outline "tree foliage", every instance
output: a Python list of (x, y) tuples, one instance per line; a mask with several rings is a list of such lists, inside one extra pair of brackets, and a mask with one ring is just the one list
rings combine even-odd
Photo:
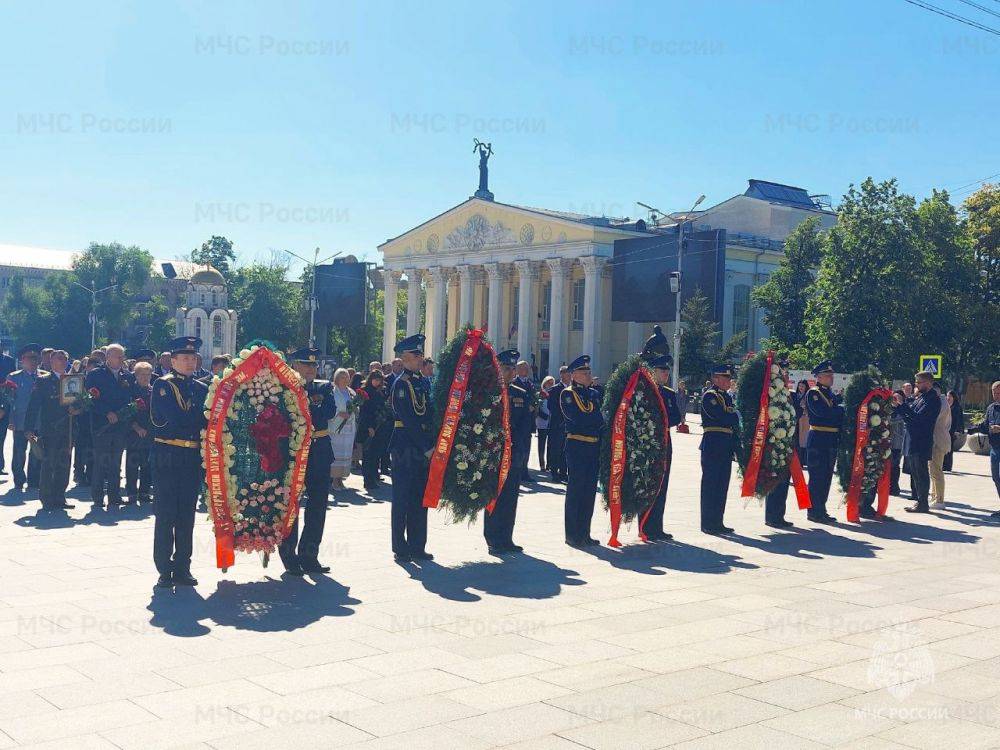
[(207, 264), (212, 266), (228, 278), (236, 260), (236, 254), (234, 250), (232, 241), (223, 236), (213, 236), (204, 242), (201, 246), (192, 251), (189, 256), (192, 262), (200, 264)]
[(706, 378), (711, 367), (719, 361), (734, 361), (742, 351), (746, 335), (745, 331), (735, 334), (720, 347), (721, 330), (712, 312), (708, 298), (699, 289), (682, 305), (681, 318), (684, 329), (681, 338), (680, 375), (691, 383), (697, 383)]
[[(99, 290), (114, 285), (114, 288), (97, 294), (96, 308), (98, 320), (103, 324), (106, 337), (110, 340), (124, 341), (128, 325), (134, 321), (138, 314), (133, 300), (141, 294), (150, 278), (152, 257), (150, 253), (136, 246), (125, 246), (119, 243), (98, 244), (92, 242), (88, 249), (74, 259), (72, 280), (90, 289)], [(80, 290), (89, 301), (89, 294)]]
[(975, 281), (962, 298), (968, 307), (971, 324), (967, 330), (966, 350), (969, 354), (968, 366), (971, 371), (988, 380), (1000, 375), (1000, 184), (987, 184), (967, 198), (962, 207), (965, 217), (964, 232), (972, 251), (976, 274)]
[(806, 308), (813, 291), (814, 273), (821, 260), (823, 238), (820, 232), (819, 218), (812, 217), (800, 224), (785, 238), (784, 255), (777, 268), (770, 276), (767, 282), (753, 290), (751, 299), (764, 310), (763, 320), (770, 332), (767, 348), (790, 351), (806, 343)]
[(242, 345), (255, 339), (269, 340), (282, 349), (300, 345), (302, 338), (303, 299), (301, 287), (287, 280), (288, 266), (276, 260), (266, 263), (257, 262), (237, 269), (230, 274), (229, 291), (230, 306), (238, 312), (238, 344)]

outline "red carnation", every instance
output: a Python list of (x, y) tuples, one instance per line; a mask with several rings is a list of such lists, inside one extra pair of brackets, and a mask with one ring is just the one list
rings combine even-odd
[(96, 399), (100, 397), (100, 391), (96, 387), (92, 387), (88, 389), (88, 393), (92, 398)]
[(136, 409), (139, 411), (144, 411), (147, 409), (147, 405), (143, 398), (137, 398), (135, 402)]
[(8, 379), (3, 383), (0, 387), (14, 391), (18, 390), (17, 389), (17, 385), (15, 382)]

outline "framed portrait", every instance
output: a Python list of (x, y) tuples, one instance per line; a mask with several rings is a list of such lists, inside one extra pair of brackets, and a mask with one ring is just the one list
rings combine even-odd
[(84, 382), (85, 376), (82, 374), (71, 374), (63, 376), (60, 380), (59, 399), (61, 405), (66, 406), (70, 405), (76, 401), (84, 393)]

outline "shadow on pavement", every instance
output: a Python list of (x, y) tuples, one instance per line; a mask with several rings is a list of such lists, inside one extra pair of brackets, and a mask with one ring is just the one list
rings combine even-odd
[[(937, 542), (975, 544), (982, 538), (960, 529), (950, 529), (909, 522), (896, 517), (895, 522), (880, 524), (868, 524), (865, 530), (870, 532), (872, 536), (921, 544), (929, 544)], [(947, 514), (940, 514), (942, 518), (951, 519)]]
[(349, 595), (349, 588), (326, 576), (316, 575), (310, 579), (288, 580), (268, 579), (264, 581), (241, 583), (226, 580), (220, 581), (215, 591), (205, 599), (195, 588), (155, 589), (147, 609), (154, 613), (149, 623), (171, 635), (182, 637), (194, 637), (209, 634), (210, 628), (203, 620), (218, 625), (259, 632), (285, 632), (300, 629), (326, 617), (340, 617), (354, 614), (352, 606), (362, 603)]
[[(840, 557), (873, 558), (877, 556), (875, 552), (884, 549), (867, 541), (831, 533), (823, 528), (800, 528), (796, 531), (790, 528), (789, 532), (769, 534), (762, 538), (750, 537), (734, 534), (727, 537), (742, 545), (775, 554), (782, 554), (804, 559), (820, 559), (824, 557)], [(871, 531), (875, 524), (867, 523), (864, 527), (864, 531)]]
[(412, 579), (419, 580), (426, 590), (446, 599), (463, 602), (477, 602), (482, 598), (476, 591), (495, 596), (530, 599), (545, 599), (557, 596), (564, 586), (576, 586), (585, 584), (576, 571), (562, 568), (551, 562), (525, 554), (516, 554), (502, 561), (478, 561), (451, 567), (442, 566), (432, 561), (422, 563), (418, 566), (410, 564), (405, 566)]
[(617, 549), (602, 545), (583, 548), (581, 551), (609, 563), (616, 568), (648, 575), (665, 575), (669, 570), (689, 572), (700, 572), (708, 574), (724, 574), (734, 568), (755, 569), (760, 566), (742, 560), (739, 556), (724, 553), (707, 548), (699, 547), (675, 540), (660, 543), (641, 543), (629, 544)]

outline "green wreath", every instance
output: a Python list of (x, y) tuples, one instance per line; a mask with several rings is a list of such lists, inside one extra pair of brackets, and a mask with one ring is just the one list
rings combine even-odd
[(795, 435), (795, 412), (791, 400), (791, 394), (780, 373), (775, 371), (778, 357), (772, 359), (772, 372), (766, 373), (767, 351), (757, 354), (741, 367), (737, 393), (737, 406), (741, 420), (737, 445), (737, 456), (740, 475), (744, 474), (749, 463), (758, 419), (760, 414), (760, 402), (765, 376), (769, 379), (770, 397), (767, 445), (762, 457), (754, 493), (758, 497), (764, 498), (779, 484), (788, 480), (792, 453), (796, 450)]
[[(891, 388), (891, 384), (874, 364), (852, 375), (844, 392), (844, 419), (839, 436), (837, 463), (838, 480), (842, 491), (846, 493), (850, 485), (857, 430), (857, 414), (862, 402), (871, 390), (881, 388)], [(869, 435), (869, 444), (873, 448), (864, 450), (865, 464), (862, 492), (866, 493), (874, 490), (882, 473), (885, 457), (882, 449), (888, 450), (892, 404), (890, 400), (875, 397), (869, 403), (870, 420)]]

